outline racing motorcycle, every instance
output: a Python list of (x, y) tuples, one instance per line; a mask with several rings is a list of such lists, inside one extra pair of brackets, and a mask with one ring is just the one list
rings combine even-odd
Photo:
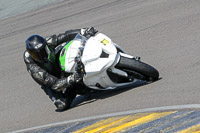
[(66, 74), (73, 73), (78, 77), (76, 82), (85, 86), (93, 90), (103, 90), (116, 89), (117, 87), (121, 87), (132, 84), (138, 80), (143, 80), (149, 82), (156, 81), (159, 77), (159, 72), (153, 67), (147, 64), (140, 61), (140, 57), (134, 57), (130, 55), (126, 54), (126, 53), (120, 46), (115, 43), (107, 36), (99, 32), (98, 34), (89, 38), (85, 37), (78, 33), (75, 38), (71, 41), (66, 43), (61, 49), (59, 57), (59, 61), (61, 68)]

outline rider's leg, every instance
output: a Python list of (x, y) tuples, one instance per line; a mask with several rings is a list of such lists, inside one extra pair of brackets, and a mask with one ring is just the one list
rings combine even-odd
[(63, 97), (63, 96), (62, 92), (57, 92), (53, 90), (49, 87), (45, 87), (43, 86), (42, 88), (49, 97), (53, 102), (54, 104), (57, 108), (57, 109), (62, 110), (69, 108), (71, 103), (69, 103), (69, 99), (68, 101), (67, 97)]

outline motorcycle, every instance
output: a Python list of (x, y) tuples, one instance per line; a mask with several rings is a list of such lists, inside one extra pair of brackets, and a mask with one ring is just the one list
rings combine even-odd
[(149, 82), (153, 82), (159, 78), (159, 72), (153, 67), (147, 64), (140, 61), (140, 57), (134, 57), (130, 55), (126, 54), (126, 53), (120, 46), (115, 43), (108, 37), (101, 33), (99, 33), (94, 36), (87, 38), (81, 35), (82, 34), (77, 34), (75, 38), (71, 41), (66, 43), (62, 48), (60, 52), (59, 59), (60, 66), (63, 71), (67, 74), (74, 73), (78, 78), (76, 82), (85, 86), (93, 90), (107, 90), (114, 89), (128, 85), (132, 84), (138, 80), (141, 80)]

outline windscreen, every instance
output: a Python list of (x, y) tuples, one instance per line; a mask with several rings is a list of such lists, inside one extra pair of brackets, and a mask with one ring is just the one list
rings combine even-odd
[(85, 44), (88, 39), (80, 34), (78, 33), (73, 40), (81, 41), (82, 42), (82, 46), (85, 46)]

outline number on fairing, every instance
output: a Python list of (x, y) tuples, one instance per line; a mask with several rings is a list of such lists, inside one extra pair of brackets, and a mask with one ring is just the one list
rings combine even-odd
[(100, 42), (102, 43), (106, 46), (109, 42), (109, 41), (105, 39)]

